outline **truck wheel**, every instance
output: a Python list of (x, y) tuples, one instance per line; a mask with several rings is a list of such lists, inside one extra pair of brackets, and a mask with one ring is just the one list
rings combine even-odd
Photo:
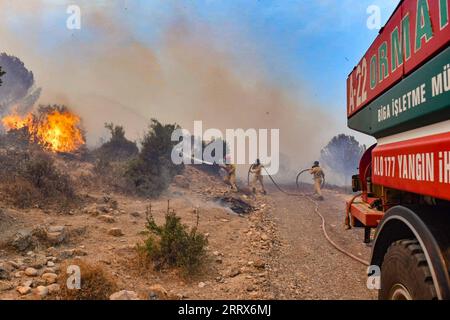
[(421, 247), (417, 240), (400, 240), (392, 244), (387, 251), (384, 257), (381, 269), (381, 289), (379, 292), (379, 300), (428, 300), (437, 299), (437, 297), (432, 278), (425, 256)]

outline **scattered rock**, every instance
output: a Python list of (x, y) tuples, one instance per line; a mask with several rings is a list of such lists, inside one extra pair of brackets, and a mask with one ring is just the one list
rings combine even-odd
[(228, 277), (233, 278), (240, 274), (242, 272), (237, 268), (232, 268), (228, 273)]
[(150, 297), (153, 296), (154, 298), (149, 300), (165, 299), (168, 295), (168, 291), (165, 288), (158, 284), (156, 285), (154, 285), (149, 288), (149, 292), (148, 296)]
[(250, 286), (247, 286), (246, 290), (249, 292), (256, 291), (256, 288), (252, 285), (248, 285)]
[(101, 215), (97, 218), (100, 220), (107, 223), (114, 223), (116, 222), (115, 218), (109, 215)]
[(67, 231), (65, 227), (63, 226), (51, 226), (47, 228), (46, 233), (46, 240), (52, 245), (58, 245), (62, 243), (66, 240), (67, 236)]
[(24, 281), (22, 284), (21, 282), (21, 286), (26, 287), (33, 287), (34, 283), (34, 281), (32, 280), (28, 280)]
[(30, 249), (30, 248), (34, 248), (35, 245), (33, 239), (31, 232), (26, 230), (21, 230), (14, 235), (12, 239), (9, 243), (13, 248), (20, 252), (23, 252)]
[(137, 218), (141, 217), (141, 214), (138, 212), (133, 212), (129, 214), (132, 215), (130, 216)]
[(264, 269), (266, 265), (264, 261), (261, 259), (257, 259), (253, 264), (256, 268), (260, 269)]
[(189, 182), (185, 176), (181, 175), (177, 175), (173, 178), (173, 182), (176, 186), (181, 188), (188, 189), (190, 185), (189, 186)]
[(56, 292), (60, 291), (60, 285), (55, 283), (53, 284), (52, 284), (48, 286), (47, 286), (49, 294), (58, 293)]
[(121, 290), (123, 291), (121, 291), (114, 293), (110, 296), (110, 300), (139, 300), (138, 295), (133, 291)]
[(0, 292), (12, 290), (15, 287), (9, 282), (0, 280)]
[(39, 255), (35, 255), (32, 262), (31, 261), (30, 266), (34, 268), (39, 269), (41, 268), (47, 264), (47, 260), (46, 256), (45, 256), (41, 254), (37, 254)]
[(109, 213), (110, 209), (107, 206), (103, 205), (98, 205), (96, 209), (97, 209), (98, 212), (105, 213)]
[(73, 257), (74, 253), (74, 250), (72, 249), (66, 249), (68, 250), (64, 250), (59, 253), (58, 258), (59, 260), (63, 260), (68, 259), (72, 257)]
[(16, 261), (8, 261), (7, 263), (12, 267), (15, 269), (19, 269), (20, 268), (20, 264), (15, 262)]
[(51, 284), (56, 283), (58, 275), (54, 273), (46, 273), (42, 275), (41, 278), (46, 281), (47, 284)]
[(31, 292), (31, 288), (30, 287), (20, 286), (15, 289), (22, 295), (25, 295), (30, 293)]
[(36, 294), (41, 298), (43, 298), (47, 296), (49, 292), (49, 289), (47, 287), (43, 286), (38, 286), (35, 291)]
[(202, 282), (201, 281), (198, 285), (199, 288), (204, 288), (206, 285), (206, 283)]
[(113, 228), (108, 231), (108, 233), (109, 235), (117, 237), (123, 236), (123, 233), (121, 229), (119, 228)]
[(28, 276), (34, 277), (38, 275), (38, 271), (35, 268), (29, 267), (25, 269), (25, 274)]
[(73, 255), (78, 256), (85, 256), (89, 254), (85, 251), (85, 250), (77, 248), (75, 249), (73, 249)]
[(55, 266), (55, 263), (52, 261), (48, 261), (47, 264), (48, 268), (49, 266), (50, 268)]
[(11, 278), (10, 272), (3, 266), (0, 265), (0, 280), (10, 280)]

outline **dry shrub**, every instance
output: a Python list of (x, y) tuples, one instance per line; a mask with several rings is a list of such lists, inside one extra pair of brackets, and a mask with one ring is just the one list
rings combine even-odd
[(0, 157), (1, 164), (0, 169), (0, 174), (4, 180), (3, 189), (6, 195), (7, 200), (17, 207), (24, 208), (34, 206), (32, 205), (44, 206), (52, 204), (56, 204), (61, 208), (67, 208), (76, 202), (77, 198), (69, 176), (65, 173), (61, 173), (55, 166), (53, 158), (47, 153), (40, 151), (35, 151), (31, 152), (14, 152)]
[[(61, 265), (62, 272), (58, 280), (61, 290), (56, 298), (63, 300), (109, 300), (110, 295), (118, 291), (118, 286), (113, 278), (101, 265), (97, 264), (89, 263), (83, 260), (77, 259), (76, 260), (68, 261)], [(67, 280), (70, 275), (65, 272), (70, 265), (75, 265), (79, 267), (81, 272), (81, 289), (69, 289), (67, 286)]]
[(93, 153), (95, 157), (104, 161), (121, 161), (126, 160), (135, 156), (138, 154), (139, 150), (136, 143), (129, 140), (125, 137), (125, 131), (122, 126), (115, 125), (112, 123), (106, 123), (105, 128), (109, 130), (111, 135), (110, 140), (104, 143), (96, 150)]
[(10, 202), (15, 206), (19, 208), (28, 208), (32, 206), (36, 199), (40, 199), (40, 193), (36, 189), (30, 182), (20, 178), (16, 178), (13, 183), (9, 183), (4, 186), (4, 190), (8, 197)]
[(155, 269), (160, 270), (165, 267), (171, 267), (180, 268), (184, 275), (192, 275), (198, 272), (204, 263), (206, 258), (206, 248), (208, 241), (206, 237), (197, 231), (198, 223), (198, 212), (197, 215), (197, 225), (190, 229), (185, 225), (181, 223), (181, 218), (177, 217), (175, 212), (168, 209), (165, 218), (165, 225), (159, 226), (156, 224), (151, 213), (151, 206), (147, 211), (147, 223), (146, 228), (151, 233), (143, 245), (138, 245), (138, 258), (141, 266), (145, 266), (145, 260), (141, 259), (145, 256), (149, 260), (153, 261)]

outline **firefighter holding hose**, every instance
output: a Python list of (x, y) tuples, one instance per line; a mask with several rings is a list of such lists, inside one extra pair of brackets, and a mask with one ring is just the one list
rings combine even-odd
[(325, 177), (325, 175), (322, 169), (319, 164), (319, 161), (315, 161), (313, 166), (312, 167), (309, 171), (312, 176), (313, 174), (314, 186), (314, 190), (316, 195), (317, 195), (319, 200), (324, 200), (321, 189), (323, 181)]
[(259, 159), (257, 159), (255, 163), (251, 166), (250, 171), (254, 176), (253, 177), (252, 185), (253, 193), (256, 193), (256, 185), (259, 183), (261, 185), (263, 194), (266, 194), (266, 191), (264, 185), (262, 173), (263, 165), (261, 164)]

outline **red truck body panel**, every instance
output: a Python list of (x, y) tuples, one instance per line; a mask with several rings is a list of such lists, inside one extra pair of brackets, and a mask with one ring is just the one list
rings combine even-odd
[[(364, 56), (348, 77), (347, 82), (347, 114), (349, 118), (406, 76), (412, 72), (448, 45), (450, 38), (450, 26), (446, 20), (449, 16), (450, 0), (404, 0), (399, 5), (387, 23)], [(416, 25), (417, 17), (422, 21)]]
[(378, 145), (372, 152), (372, 179), (373, 183), (396, 189), (432, 197), (445, 200), (450, 200), (450, 132), (439, 134), (388, 144)]

